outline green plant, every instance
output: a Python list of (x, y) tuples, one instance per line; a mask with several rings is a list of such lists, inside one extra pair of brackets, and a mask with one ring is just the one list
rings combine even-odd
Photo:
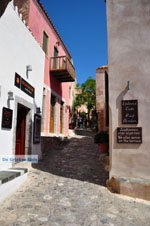
[(98, 144), (107, 143), (109, 142), (109, 136), (107, 132), (106, 131), (102, 131), (98, 133), (94, 136), (94, 142)]

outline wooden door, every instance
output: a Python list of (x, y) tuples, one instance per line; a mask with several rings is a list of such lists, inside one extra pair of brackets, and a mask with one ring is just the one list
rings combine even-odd
[(19, 155), (25, 155), (25, 138), (26, 122), (26, 111), (22, 109), (18, 108), (17, 119), (16, 137), (16, 153), (14, 154)]
[(63, 117), (63, 102), (61, 102), (60, 107), (60, 132), (62, 135), (62, 131)]
[(54, 127), (55, 113), (55, 98), (52, 94), (51, 99), (50, 113), (50, 133), (54, 133)]

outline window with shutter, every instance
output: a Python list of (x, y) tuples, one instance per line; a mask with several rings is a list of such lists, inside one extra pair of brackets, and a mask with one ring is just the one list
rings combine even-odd
[(42, 48), (46, 55), (48, 56), (48, 44), (49, 38), (46, 32), (44, 30), (43, 33), (43, 43)]

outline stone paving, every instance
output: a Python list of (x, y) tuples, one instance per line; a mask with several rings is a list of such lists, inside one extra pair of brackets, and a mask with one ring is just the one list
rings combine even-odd
[(41, 225), (48, 226), (128, 226), (150, 226), (150, 202), (126, 197), (110, 193), (105, 186), (108, 174), (99, 163), (99, 151), (97, 145), (93, 144), (93, 133), (81, 131), (83, 136), (77, 135), (70, 139), (65, 144), (61, 145), (50, 152), (46, 152), (38, 165), (34, 164), (29, 170), (28, 178), (24, 185), (17, 190), (11, 197), (1, 203), (0, 208), (0, 226), (37, 226)]

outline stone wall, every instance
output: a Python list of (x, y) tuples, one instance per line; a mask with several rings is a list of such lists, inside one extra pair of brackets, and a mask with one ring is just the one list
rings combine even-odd
[[(109, 127), (110, 135), (110, 160), (111, 166), (110, 177), (119, 178), (117, 177), (126, 178), (135, 178), (150, 179), (150, 136), (149, 138), (150, 130), (149, 118), (150, 106), (150, 91), (149, 87), (150, 81), (150, 37), (150, 0), (107, 0), (107, 19), (108, 41), (108, 50), (109, 84), (109, 98), (110, 108), (109, 115), (110, 129)], [(117, 143), (117, 127), (142, 127), (142, 144), (137, 144), (123, 143), (121, 144)], [(133, 124), (127, 125), (122, 124), (121, 100), (138, 100), (138, 124), (132, 125)], [(129, 80), (130, 87), (127, 86)], [(143, 189), (143, 195), (144, 193), (144, 187)]]
[(108, 129), (108, 125), (106, 125), (106, 81), (105, 76), (106, 76), (105, 72), (109, 69), (106, 69), (109, 67), (105, 66), (102, 66), (104, 67), (97, 68), (96, 73), (96, 107), (98, 118), (98, 130), (101, 131), (107, 131)]
[(48, 152), (49, 151), (55, 148), (60, 146), (60, 145), (68, 143), (69, 141), (67, 137), (50, 137), (42, 136), (41, 139), (41, 149), (42, 153)]
[(14, 0), (14, 5), (18, 7), (20, 15), (21, 13), (23, 17), (23, 21), (24, 19), (28, 25), (29, 16), (30, 2), (30, 0)]

